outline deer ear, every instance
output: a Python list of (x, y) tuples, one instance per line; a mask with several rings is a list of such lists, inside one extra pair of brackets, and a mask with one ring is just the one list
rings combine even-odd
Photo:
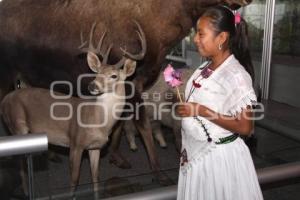
[(137, 62), (133, 60), (129, 59), (126, 59), (123, 70), (127, 77), (128, 77), (134, 74), (136, 67)]
[(88, 52), (87, 59), (88, 64), (90, 69), (94, 72), (97, 73), (99, 72), (101, 67), (101, 63), (98, 57), (95, 53), (91, 52)]

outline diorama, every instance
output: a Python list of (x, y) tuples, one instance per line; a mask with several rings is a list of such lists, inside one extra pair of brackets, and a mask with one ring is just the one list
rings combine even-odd
[[(253, 87), (258, 99), (259, 106), (255, 107), (255, 123), (254, 136), (241, 136), (250, 150), (257, 172), (258, 180), (262, 188), (264, 199), (273, 199), (273, 190), (280, 188), (283, 182), (292, 178), (295, 187), (299, 185), (300, 167), (295, 161), (299, 161), (299, 128), (297, 120), (299, 109), (299, 89), (295, 81), (300, 71), (295, 64), (299, 60), (300, 44), (296, 39), (300, 33), (298, 18), (300, 6), (298, 2), (291, 0), (252, 0), (41, 0), (1, 0), (0, 5), (0, 111), (1, 118), (0, 135), (0, 199), (103, 199), (110, 198), (129, 199), (176, 199), (176, 195), (179, 173), (190, 160), (182, 136), (182, 117), (178, 116), (178, 106), (191, 97), (185, 89), (198, 66), (211, 59), (198, 54), (197, 38), (199, 17), (209, 9), (220, 5), (233, 13), (235, 24), (243, 22), (242, 18), (247, 21), (254, 69)], [(232, 142), (237, 138), (221, 137), (219, 142), (207, 132), (208, 128), (201, 124), (206, 133), (205, 141), (223, 144)], [(204, 80), (214, 73), (213, 70), (200, 73)], [(291, 157), (285, 159), (286, 154), (285, 149), (290, 149), (294, 152)], [(280, 74), (287, 75), (286, 68), (292, 70), (284, 81)], [(201, 87), (202, 82), (194, 83), (196, 78), (193, 83), (194, 90)], [(275, 151), (280, 151), (283, 156), (273, 157)], [(207, 154), (211, 151), (203, 148), (199, 150)], [(288, 117), (289, 124), (280, 123)], [(275, 173), (274, 177), (269, 177), (266, 173)], [(290, 200), (295, 199), (297, 195), (291, 194)], [(276, 168), (277, 163), (287, 165)], [(207, 93), (208, 98), (213, 98), (212, 94)], [(271, 132), (281, 133), (270, 136)], [(223, 46), (219, 44), (218, 49), (222, 50)], [(275, 71), (270, 72), (271, 64)], [(201, 197), (191, 196), (196, 200)], [(291, 173), (283, 173), (286, 169)], [(244, 108), (249, 105), (246, 101)], [(274, 117), (281, 122), (274, 121)], [(278, 186), (272, 182), (279, 182)], [(274, 55), (271, 59), (272, 49)]]

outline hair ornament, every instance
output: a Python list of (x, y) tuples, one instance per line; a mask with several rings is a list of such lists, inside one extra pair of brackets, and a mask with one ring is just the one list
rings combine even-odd
[(241, 20), (241, 16), (239, 12), (237, 12), (234, 14), (235, 18), (235, 25), (236, 25), (240, 24)]

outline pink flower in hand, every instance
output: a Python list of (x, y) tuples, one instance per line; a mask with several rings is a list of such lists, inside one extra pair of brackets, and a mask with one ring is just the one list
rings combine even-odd
[(176, 87), (180, 86), (183, 82), (182, 83), (181, 78), (182, 72), (179, 70), (174, 70), (173, 66), (169, 64), (168, 65), (165, 69), (163, 73), (164, 73), (164, 78), (167, 83), (172, 87)]

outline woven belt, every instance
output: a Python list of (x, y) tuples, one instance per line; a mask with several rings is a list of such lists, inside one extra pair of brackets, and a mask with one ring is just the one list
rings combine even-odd
[(236, 140), (239, 136), (238, 134), (232, 134), (232, 135), (222, 138), (219, 139), (219, 142), (215, 142), (215, 144), (227, 144), (232, 142)]

